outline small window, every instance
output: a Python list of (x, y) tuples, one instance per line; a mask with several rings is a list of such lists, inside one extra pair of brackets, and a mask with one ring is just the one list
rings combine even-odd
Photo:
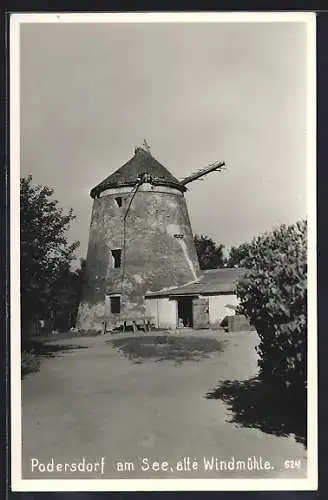
[(115, 200), (116, 206), (120, 208), (122, 207), (123, 203), (122, 197), (116, 197)]
[(120, 268), (121, 266), (121, 251), (120, 249), (116, 249), (111, 251), (112, 257), (112, 263), (114, 268)]
[(114, 314), (119, 314), (120, 312), (120, 296), (112, 296), (111, 298), (110, 296), (111, 313)]

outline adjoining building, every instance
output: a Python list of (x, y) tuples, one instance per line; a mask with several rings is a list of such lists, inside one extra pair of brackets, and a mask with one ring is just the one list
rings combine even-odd
[(166, 328), (164, 329), (187, 327), (198, 329), (207, 328), (215, 326), (219, 326), (224, 318), (235, 315), (236, 309), (238, 305), (238, 299), (236, 293), (236, 284), (244, 271), (242, 269), (228, 268), (217, 269), (202, 271), (202, 275), (198, 281), (187, 285), (157, 292), (146, 293), (146, 308), (148, 316), (154, 318), (154, 323), (157, 328)]

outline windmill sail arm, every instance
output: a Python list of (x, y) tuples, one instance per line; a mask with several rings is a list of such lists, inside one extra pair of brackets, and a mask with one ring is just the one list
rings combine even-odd
[(185, 185), (196, 180), (203, 180), (202, 177), (214, 171), (221, 171), (225, 165), (225, 163), (223, 162), (217, 162), (215, 163), (210, 165), (193, 173), (185, 178), (181, 180), (181, 185)]

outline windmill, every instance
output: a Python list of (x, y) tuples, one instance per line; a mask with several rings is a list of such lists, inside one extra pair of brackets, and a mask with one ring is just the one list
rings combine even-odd
[(111, 328), (116, 322), (118, 317), (142, 317), (145, 313), (145, 295), (149, 292), (154, 292), (174, 287), (179, 287), (198, 281), (201, 274), (187, 207), (184, 195), (190, 183), (197, 180), (203, 180), (205, 176), (213, 172), (221, 172), (226, 164), (218, 161), (196, 171), (180, 181), (165, 167), (152, 156), (148, 142), (145, 138), (142, 147), (136, 147), (134, 156), (91, 190), (90, 194), (94, 201), (92, 211), (84, 286), (79, 309), (77, 325), (80, 330), (101, 329), (104, 322)]

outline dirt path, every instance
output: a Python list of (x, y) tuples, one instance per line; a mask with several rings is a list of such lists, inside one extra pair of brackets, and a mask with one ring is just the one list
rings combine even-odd
[[(214, 389), (220, 380), (243, 380), (256, 375), (256, 360), (255, 347), (258, 337), (253, 331), (234, 334), (215, 333), (214, 336), (226, 342), (223, 353), (212, 353), (208, 358), (198, 362), (188, 361), (176, 366), (170, 361), (155, 363), (153, 359), (147, 359), (140, 363), (133, 363), (107, 342), (110, 336), (61, 340), (59, 343), (67, 348), (66, 352), (60, 352), (54, 357), (44, 359), (39, 373), (29, 375), (23, 382), (23, 478), (84, 478), (213, 477), (306, 477), (306, 449), (291, 437), (281, 437), (253, 428), (242, 427), (230, 422), (232, 415), (225, 403), (218, 399), (209, 399), (205, 396)], [(32, 464), (46, 464), (53, 459), (55, 464), (83, 462), (83, 456), (86, 463), (99, 463), (104, 456), (103, 475), (100, 467), (90, 472), (40, 472), (37, 465), (32, 473)], [(165, 461), (169, 463), (167, 472), (142, 470), (142, 466), (146, 469), (151, 460)], [(204, 471), (205, 460), (212, 462), (212, 456), (221, 461), (221, 470)], [(291, 471), (284, 468), (284, 461), (291, 459), (301, 460), (301, 467)], [(177, 470), (179, 460), (184, 461), (181, 467), (188, 468), (189, 461), (197, 463), (198, 470)], [(236, 460), (248, 462), (247, 470), (236, 470)], [(265, 459), (270, 462), (270, 470), (258, 469)], [(127, 470), (118, 472), (119, 463)]]

